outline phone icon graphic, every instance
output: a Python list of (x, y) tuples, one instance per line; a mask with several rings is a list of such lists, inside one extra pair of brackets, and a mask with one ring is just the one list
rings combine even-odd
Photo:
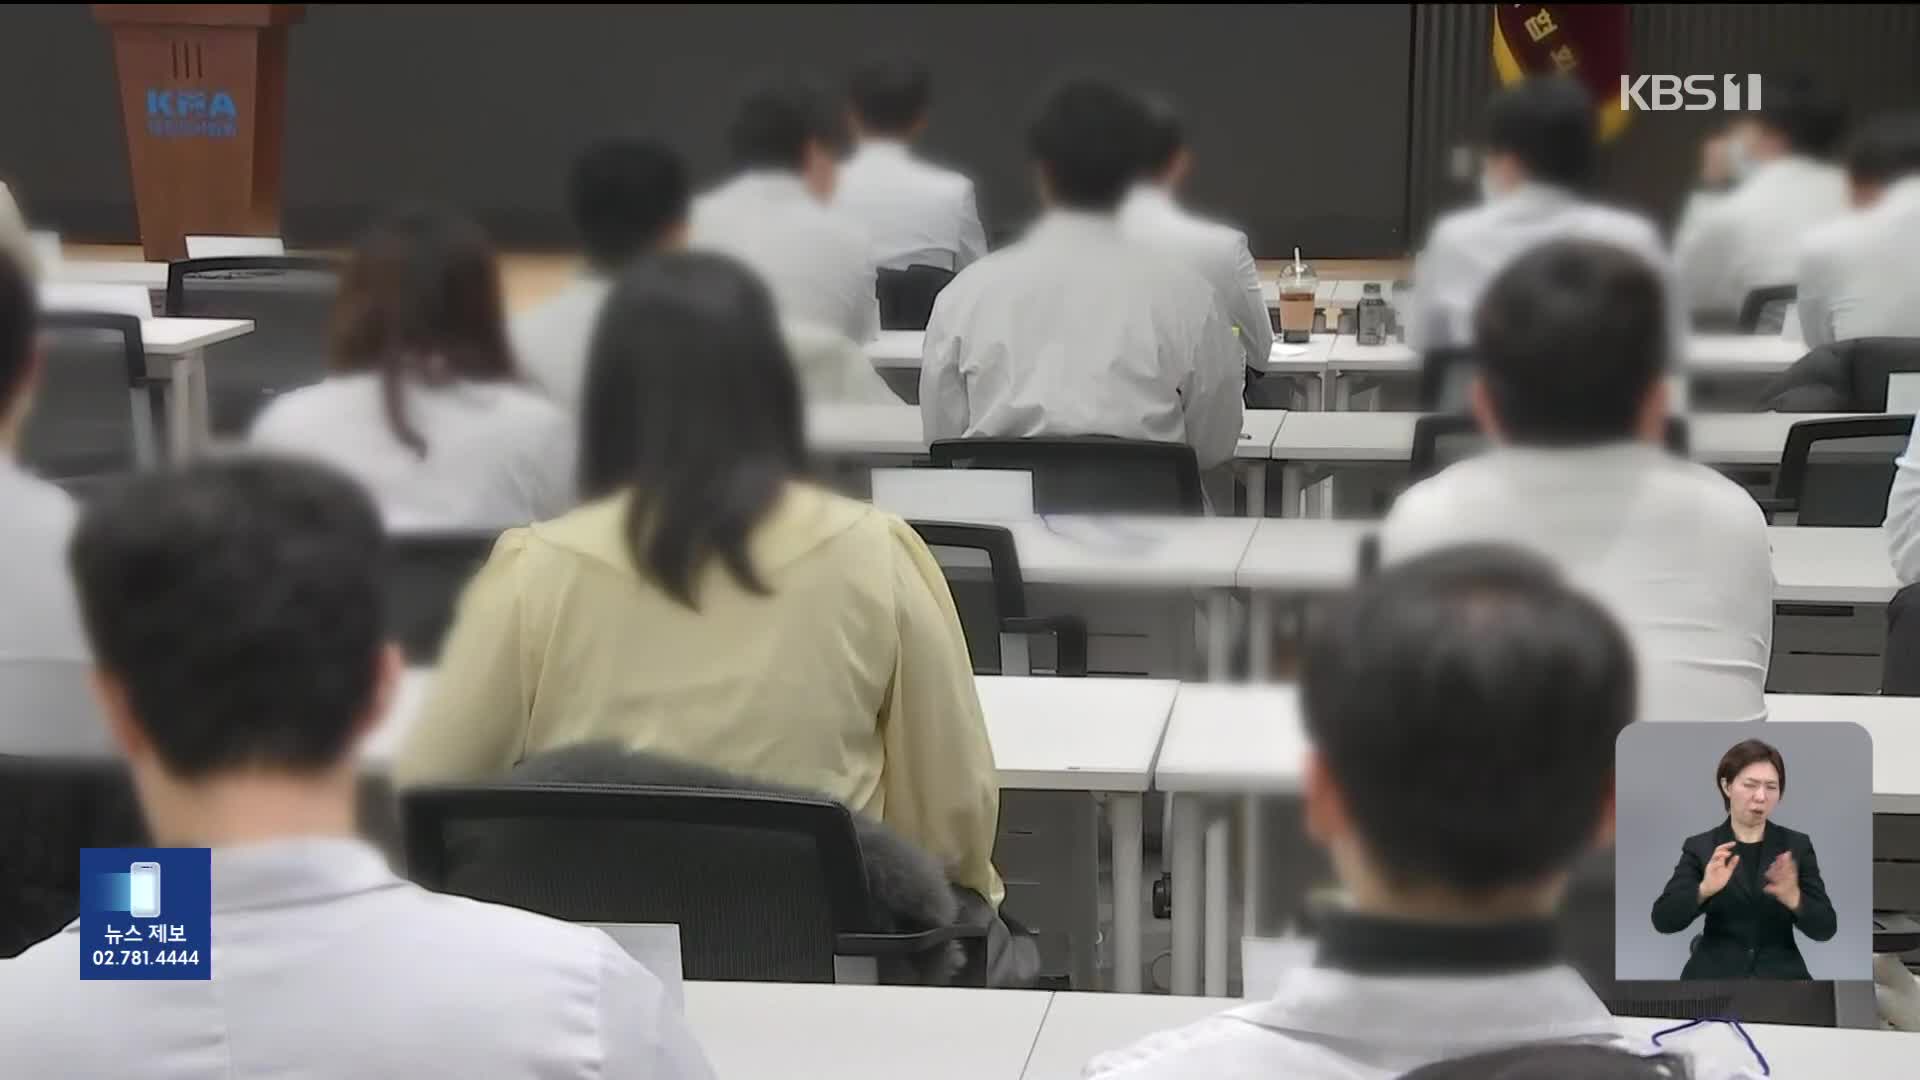
[(157, 918), (161, 911), (161, 866), (155, 862), (133, 862), (130, 867), (129, 877), (130, 881), (130, 914), (137, 918)]

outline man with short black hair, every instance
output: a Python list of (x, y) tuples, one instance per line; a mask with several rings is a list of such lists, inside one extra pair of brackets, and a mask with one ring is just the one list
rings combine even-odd
[(1558, 951), (1554, 921), (1578, 860), (1612, 838), (1614, 740), (1634, 718), (1635, 676), (1631, 647), (1615, 621), (1539, 559), (1516, 549), (1482, 545), (1435, 552), (1387, 569), (1311, 624), (1303, 662), (1301, 702), (1309, 744), (1303, 795), (1306, 831), (1328, 854), (1345, 896), (1317, 919), (1314, 962), (1284, 971), (1274, 996), (1096, 1058), (1085, 1072), (1097, 1080), (1385, 1079), (1448, 1057), (1523, 1043), (1573, 1039), (1649, 1052), (1653, 1048), (1623, 1036), (1606, 1007)]
[(1562, 241), (1538, 247), (1510, 264), (1487, 290), (1476, 319), (1478, 374), (1470, 396), (1480, 428), (1498, 445), (1413, 487), (1396, 500), (1381, 532), (1382, 555), (1388, 561), (1467, 541), (1500, 541), (1538, 551), (1608, 606), (1635, 639), (1643, 677), (1640, 716), (1648, 720), (1757, 720), (1765, 717), (1763, 694), (1771, 649), (1773, 580), (1764, 516), (1744, 490), (1712, 469), (1671, 455), (1663, 446), (1668, 419), (1665, 373), (1669, 367), (1666, 298), (1657, 277), (1639, 256), (1594, 242)]
[(974, 183), (963, 174), (933, 165), (913, 153), (912, 145), (927, 129), (932, 78), (923, 66), (900, 59), (867, 64), (853, 73), (849, 95), (858, 148), (841, 170), (834, 205), (868, 232), (881, 270), (902, 270), (917, 264), (956, 272), (986, 254), (986, 240), (977, 209)]
[(1191, 445), (1203, 469), (1230, 460), (1240, 438), (1244, 361), (1205, 281), (1186, 266), (1124, 236), (1116, 213), (1136, 175), (1144, 110), (1136, 96), (1105, 83), (1076, 80), (1049, 95), (1029, 133), (1044, 212), (1021, 240), (966, 269), (942, 292), (934, 307), (924, 344), (920, 397), (925, 435), (930, 438), (1099, 435)]
[(1130, 236), (1182, 260), (1208, 281), (1222, 317), (1234, 331), (1249, 369), (1262, 373), (1268, 368), (1273, 340), (1271, 323), (1257, 268), (1244, 232), (1194, 214), (1181, 204), (1178, 197), (1193, 167), (1193, 155), (1178, 114), (1164, 101), (1149, 100), (1143, 133), (1141, 173), (1121, 210), (1122, 227)]
[(568, 177), (568, 210), (587, 257), (588, 268), (580, 278), (535, 307), (514, 317), (510, 329), (516, 354), (525, 375), (572, 414), (577, 415), (591, 333), (613, 276), (635, 257), (654, 251), (681, 249), (686, 245), (691, 196), (685, 164), (671, 148), (652, 139), (614, 138), (592, 144), (575, 160)]
[(827, 330), (857, 344), (873, 339), (879, 332), (876, 268), (871, 241), (861, 228), (830, 208), (836, 187), (843, 136), (839, 113), (827, 96), (806, 80), (784, 79), (760, 85), (745, 95), (727, 135), (734, 163), (740, 171), (733, 179), (695, 200), (691, 246), (733, 255), (758, 273), (772, 291), (783, 323)]
[(87, 653), (71, 588), (63, 569), (64, 551), (77, 514), (67, 493), (23, 469), (15, 458), (31, 409), (40, 371), (37, 306), (26, 266), (0, 255), (0, 547), (7, 555), (0, 563), (0, 651), (0, 683), (31, 676), (30, 668), (49, 663), (68, 664), (86, 661)]
[(1853, 211), (1809, 233), (1801, 248), (1796, 272), (1800, 321), (1808, 346), (1866, 337), (1920, 337), (1920, 237), (1920, 112), (1882, 116), (1865, 126), (1850, 144), (1846, 158)]
[[(1514, 259), (1541, 244), (1560, 239), (1585, 239), (1608, 243), (1638, 255), (1666, 281), (1669, 261), (1656, 227), (1643, 216), (1595, 202), (1590, 194), (1598, 159), (1598, 135), (1592, 98), (1580, 83), (1563, 76), (1535, 76), (1501, 89), (1490, 102), (1486, 114), (1480, 204), (1443, 215), (1434, 225), (1414, 268), (1414, 306), (1406, 327), (1409, 343), (1424, 351), (1470, 348), (1473, 342), (1473, 314), (1490, 282)], [(1684, 311), (1675, 305), (1669, 326), (1676, 354), (1686, 338)]]
[(393, 875), (381, 853), (354, 836), (357, 747), (383, 716), (401, 673), (400, 653), (384, 639), (381, 565), (386, 556), (380, 518), (370, 499), (343, 476), (313, 464), (244, 457), (141, 476), (90, 506), (73, 539), (70, 561), (97, 659), (96, 688), (157, 846), (212, 847), (212, 982), (80, 982), (78, 923), (0, 966), (0, 1076), (149, 1076), (183, 1080), (282, 1075), (349, 1077), (435, 1074), (508, 1078), (707, 1078), (712, 1074), (661, 984), (602, 933), (514, 909), (429, 893)]
[(1738, 315), (1749, 293), (1760, 288), (1792, 284), (1798, 247), (1814, 228), (1843, 216), (1849, 204), (1845, 174), (1827, 160), (1845, 134), (1845, 109), (1803, 78), (1771, 77), (1762, 80), (1762, 109), (1737, 113), (1726, 133), (1704, 144), (1701, 188), (1690, 199), (1675, 233), (1675, 264), (1692, 314), (1724, 322)]

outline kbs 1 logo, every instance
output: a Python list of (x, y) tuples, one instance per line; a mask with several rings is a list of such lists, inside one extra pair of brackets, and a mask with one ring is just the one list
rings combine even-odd
[(1633, 77), (1623, 74), (1619, 77), (1619, 108), (1623, 111), (1759, 111), (1762, 107), (1762, 76), (1758, 74), (1711, 76), (1642, 75)]
[(234, 138), (237, 134), (237, 108), (232, 95), (228, 91), (168, 90), (148, 88), (146, 92), (146, 127), (151, 136), (163, 138)]

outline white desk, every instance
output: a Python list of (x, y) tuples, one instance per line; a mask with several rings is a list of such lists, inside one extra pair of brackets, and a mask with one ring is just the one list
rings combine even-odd
[(131, 285), (153, 290), (164, 290), (167, 286), (168, 264), (164, 262), (150, 262), (115, 260), (73, 260), (63, 259), (48, 268), (48, 279), (57, 282), (82, 284)]
[(1049, 1007), (1051, 994), (1037, 991), (802, 984), (686, 982), (686, 1016), (717, 1077), (734, 1080), (1019, 1080)]
[[(1115, 982), (1122, 991), (1138, 991), (1142, 949), (1142, 802), (1152, 783), (1154, 761), (1179, 688), (1177, 683), (1164, 680), (979, 676), (976, 680), (1002, 789), (1086, 792), (1104, 796), (1108, 804), (1115, 901)], [(424, 706), (432, 675), (430, 668), (409, 670), (387, 715), (365, 746), (365, 759), (376, 767), (389, 761)]]
[(1867, 730), (1873, 741), (1873, 812), (1893, 814), (1920, 814), (1920, 698), (1841, 695), (1801, 695), (1769, 694), (1766, 698), (1769, 720), (1785, 722), (1855, 722)]
[(1776, 603), (1886, 604), (1900, 586), (1891, 565), (1882, 529), (1874, 528), (1772, 527), (1768, 529), (1774, 573)]
[(142, 336), (147, 356), (167, 358), (170, 384), (168, 399), (170, 455), (175, 464), (191, 460), (211, 441), (211, 423), (204, 348), (250, 334), (255, 326), (249, 319), (155, 318), (142, 321)]
[[(1236, 1002), (1204, 998), (1138, 996), (1061, 992), (1054, 995), (1024, 1072), (1024, 1080), (1076, 1080), (1086, 1062), (1097, 1054), (1128, 1045), (1157, 1032), (1188, 1025), (1234, 1006)], [(1773, 1076), (1787, 1080), (1806, 1080), (1844, 1073), (1850, 1080), (1905, 1080), (1913, 1075), (1917, 1039), (1906, 1033), (1754, 1024), (1745, 1027), (1770, 1064)], [(1709, 1051), (1714, 1060), (1739, 1061), (1746, 1048), (1726, 1025), (1704, 1025), (1671, 1037), (1671, 1046)], [(1679, 1022), (1659, 1019), (1618, 1018), (1623, 1033), (1645, 1039)]]
[(917, 369), (921, 366), (924, 331), (882, 331), (876, 340), (865, 345), (865, 351), (876, 368), (904, 368)]

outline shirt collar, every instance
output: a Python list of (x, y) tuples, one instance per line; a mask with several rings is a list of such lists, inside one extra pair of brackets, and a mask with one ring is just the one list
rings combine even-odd
[(302, 837), (215, 848), (211, 860), (213, 907), (215, 911), (237, 911), (313, 904), (379, 889), (404, 886), (378, 850), (360, 840), (348, 837)]
[(1472, 924), (1410, 921), (1338, 911), (1324, 916), (1320, 925), (1315, 962), (1318, 966), (1359, 975), (1484, 975), (1551, 967), (1560, 956), (1558, 935), (1552, 922), (1544, 919)]
[(727, 186), (732, 191), (771, 201), (784, 201), (796, 199), (813, 200), (813, 196), (800, 175), (792, 170), (757, 169), (741, 173)]
[(862, 138), (857, 145), (856, 153), (863, 156), (895, 158), (903, 158), (910, 155), (910, 145), (904, 140), (881, 136), (867, 136)]
[(1172, 194), (1166, 187), (1156, 183), (1143, 181), (1135, 184), (1129, 193), (1128, 200), (1132, 203), (1156, 208), (1173, 209), (1177, 207), (1177, 203)]
[(1028, 238), (1044, 242), (1062, 242), (1071, 243), (1113, 239), (1119, 237), (1120, 231), (1117, 216), (1112, 213), (1060, 208), (1053, 208), (1045, 211), (1029, 230)]

